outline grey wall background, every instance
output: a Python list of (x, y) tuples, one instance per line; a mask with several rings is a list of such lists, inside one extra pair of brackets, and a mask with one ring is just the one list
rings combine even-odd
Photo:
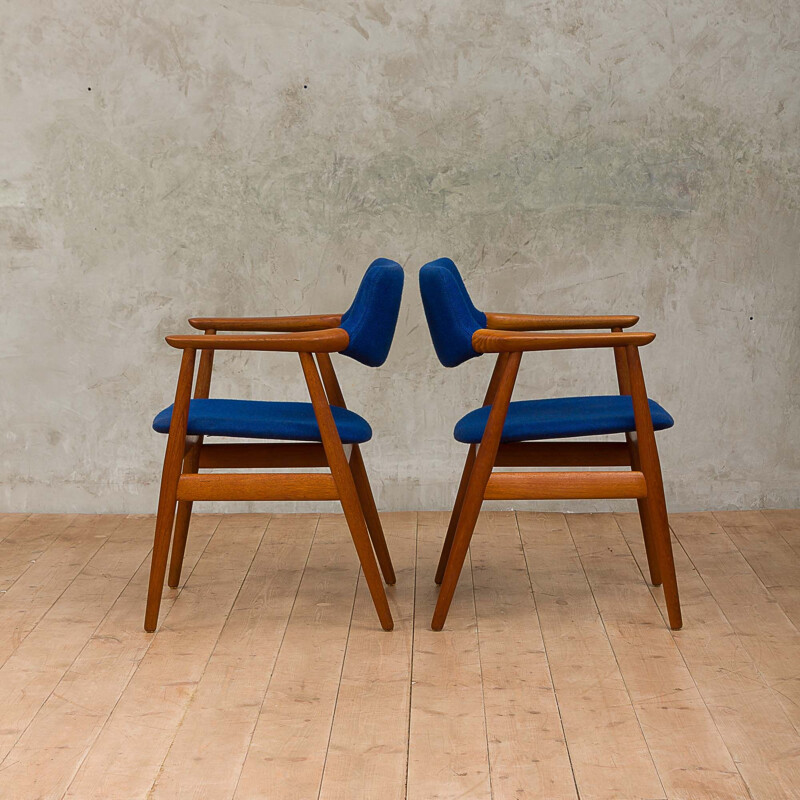
[[(642, 353), (650, 391), (679, 421), (660, 441), (672, 509), (797, 506), (800, 474), (799, 318), (800, 6), (793, 0), (407, 2), (352, 0), (139, 2), (30, 0), (2, 5), (0, 228), (3, 307), (0, 342), (2, 444), (1, 509), (43, 511), (154, 511), (164, 440), (149, 429), (152, 415), (171, 400), (180, 356), (162, 341), (197, 314), (257, 315), (336, 311), (346, 307), (368, 262), (379, 254), (399, 260), (407, 268), (407, 289), (393, 353), (381, 371), (338, 359), (349, 405), (370, 417), (376, 436), (364, 451), (382, 509), (448, 507), (464, 451), (450, 437), (456, 417), (480, 401), (491, 366), (488, 357), (445, 371), (434, 358), (418, 297), (416, 270), (428, 259), (448, 254), (460, 264), (478, 304), (490, 310), (548, 313), (637, 312), (659, 338)], [(515, 397), (616, 391), (610, 353), (527, 355)], [(306, 399), (295, 355), (220, 356), (212, 388), (217, 396)]]

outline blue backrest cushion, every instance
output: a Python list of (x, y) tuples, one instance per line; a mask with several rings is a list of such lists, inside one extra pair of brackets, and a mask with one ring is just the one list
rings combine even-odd
[(487, 325), (486, 315), (475, 307), (468, 293), (455, 263), (450, 258), (441, 258), (422, 266), (419, 275), (420, 287), (425, 314), (436, 353), (441, 363), (447, 367), (454, 367), (480, 354), (472, 348), (472, 337), (475, 331)]
[(342, 353), (368, 366), (377, 367), (384, 363), (390, 350), (398, 318), (404, 280), (403, 268), (397, 263), (383, 257), (372, 262), (363, 277), (351, 306), (342, 316), (341, 327), (347, 331), (350, 338), (348, 346)]

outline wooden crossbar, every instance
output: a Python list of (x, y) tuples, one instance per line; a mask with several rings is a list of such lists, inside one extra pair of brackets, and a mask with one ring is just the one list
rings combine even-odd
[(177, 499), (184, 501), (216, 500), (243, 501), (310, 500), (338, 500), (339, 496), (333, 476), (325, 473), (234, 474), (216, 473), (214, 474), (182, 474), (178, 481)]
[(647, 496), (647, 488), (644, 475), (640, 472), (591, 471), (593, 472), (517, 472), (493, 473), (489, 478), (484, 494), (484, 499), (493, 500), (526, 499), (528, 500), (561, 499), (642, 498)]

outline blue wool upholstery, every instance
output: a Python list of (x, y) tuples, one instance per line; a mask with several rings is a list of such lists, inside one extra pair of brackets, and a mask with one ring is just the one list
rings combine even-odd
[[(204, 435), (318, 442), (322, 440), (311, 402), (281, 402), (226, 399), (191, 399), (187, 432), (190, 435)], [(362, 443), (368, 441), (372, 435), (371, 427), (361, 416), (347, 409), (331, 405), (331, 411), (341, 439), (344, 444)], [(173, 406), (169, 406), (155, 417), (152, 428), (160, 433), (168, 433), (171, 420)]]
[(420, 288), (425, 314), (436, 353), (441, 363), (446, 367), (454, 367), (480, 354), (472, 348), (472, 337), (475, 331), (486, 327), (486, 315), (474, 306), (454, 262), (448, 258), (440, 258), (423, 266), (419, 274)]
[[(503, 429), (501, 442), (513, 442), (619, 433), (635, 430), (632, 398), (627, 395), (586, 396), (511, 402)], [(454, 436), (457, 441), (471, 444), (480, 442), (488, 419), (491, 405), (470, 411), (455, 426)], [(661, 430), (673, 427), (674, 421), (670, 414), (653, 400), (649, 401), (654, 430)]]
[(363, 277), (355, 297), (350, 307), (342, 316), (341, 327), (348, 332), (350, 339), (348, 346), (342, 353), (368, 366), (377, 367), (385, 362), (391, 346), (398, 317), (404, 280), (403, 268), (396, 262), (380, 257), (372, 262)]

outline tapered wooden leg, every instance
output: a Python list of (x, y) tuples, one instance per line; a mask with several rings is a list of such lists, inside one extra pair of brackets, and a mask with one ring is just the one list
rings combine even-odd
[[(651, 582), (655, 586), (660, 586), (662, 582), (655, 544), (653, 540), (652, 503), (646, 498), (638, 498), (637, 502)], [(629, 448), (632, 470), (641, 471), (637, 445), (634, 437), (626, 435)]]
[(393, 629), (393, 620), (370, 539), (355, 483), (313, 357), (307, 352), (299, 355), (321, 436), (323, 446), (339, 495), (342, 506), (370, 593), (383, 629), (388, 631)]
[(396, 581), (395, 574), (379, 516), (360, 449), (358, 445), (354, 444), (349, 464), (373, 547), (385, 581), (388, 585), (394, 585)]
[(438, 631), (443, 628), (457, 585), (482, 503), (488, 475), (473, 469), (465, 494), (463, 505), (458, 519), (443, 577), (431, 625), (433, 630)]
[[(172, 588), (177, 588), (179, 584), (193, 505), (193, 501), (178, 501), (172, 544), (172, 551), (170, 561), (168, 577), (168, 585)], [(202, 436), (186, 455), (183, 464), (183, 474), (193, 474), (198, 472), (199, 455), (202, 444)]]
[(456, 530), (463, 505), (470, 477), (475, 460), (477, 447), (474, 445), (470, 445), (461, 478), (442, 549), (435, 577), (435, 583), (441, 585), (450, 554)]
[(647, 484), (647, 497), (652, 536), (656, 551), (670, 626), (674, 630), (682, 628), (682, 618), (663, 485), (661, 470), (638, 350), (634, 345), (626, 347), (636, 425), (635, 441), (638, 448), (640, 465)]
[(483, 500), (485, 490), (494, 465), (509, 405), (521, 358), (520, 351), (498, 357), (503, 359), (493, 403), (480, 445), (470, 472), (449, 555), (445, 569), (431, 625), (433, 630), (441, 630), (444, 625), (453, 597)]
[(183, 353), (181, 366), (164, 461), (155, 530), (144, 627), (146, 631), (153, 632), (157, 626), (170, 542), (175, 513), (177, 487), (184, 456), (186, 431), (188, 419), (189, 401), (194, 368), (195, 351), (186, 349)]
[(660, 468), (656, 469), (650, 468), (643, 469), (648, 488), (648, 508), (652, 533), (659, 564), (670, 627), (676, 630), (682, 628), (682, 619), (667, 511)]
[(389, 631), (393, 629), (393, 620), (365, 522), (353, 479), (348, 470), (347, 474), (334, 476), (340, 496), (340, 500), (372, 599), (383, 630)]

